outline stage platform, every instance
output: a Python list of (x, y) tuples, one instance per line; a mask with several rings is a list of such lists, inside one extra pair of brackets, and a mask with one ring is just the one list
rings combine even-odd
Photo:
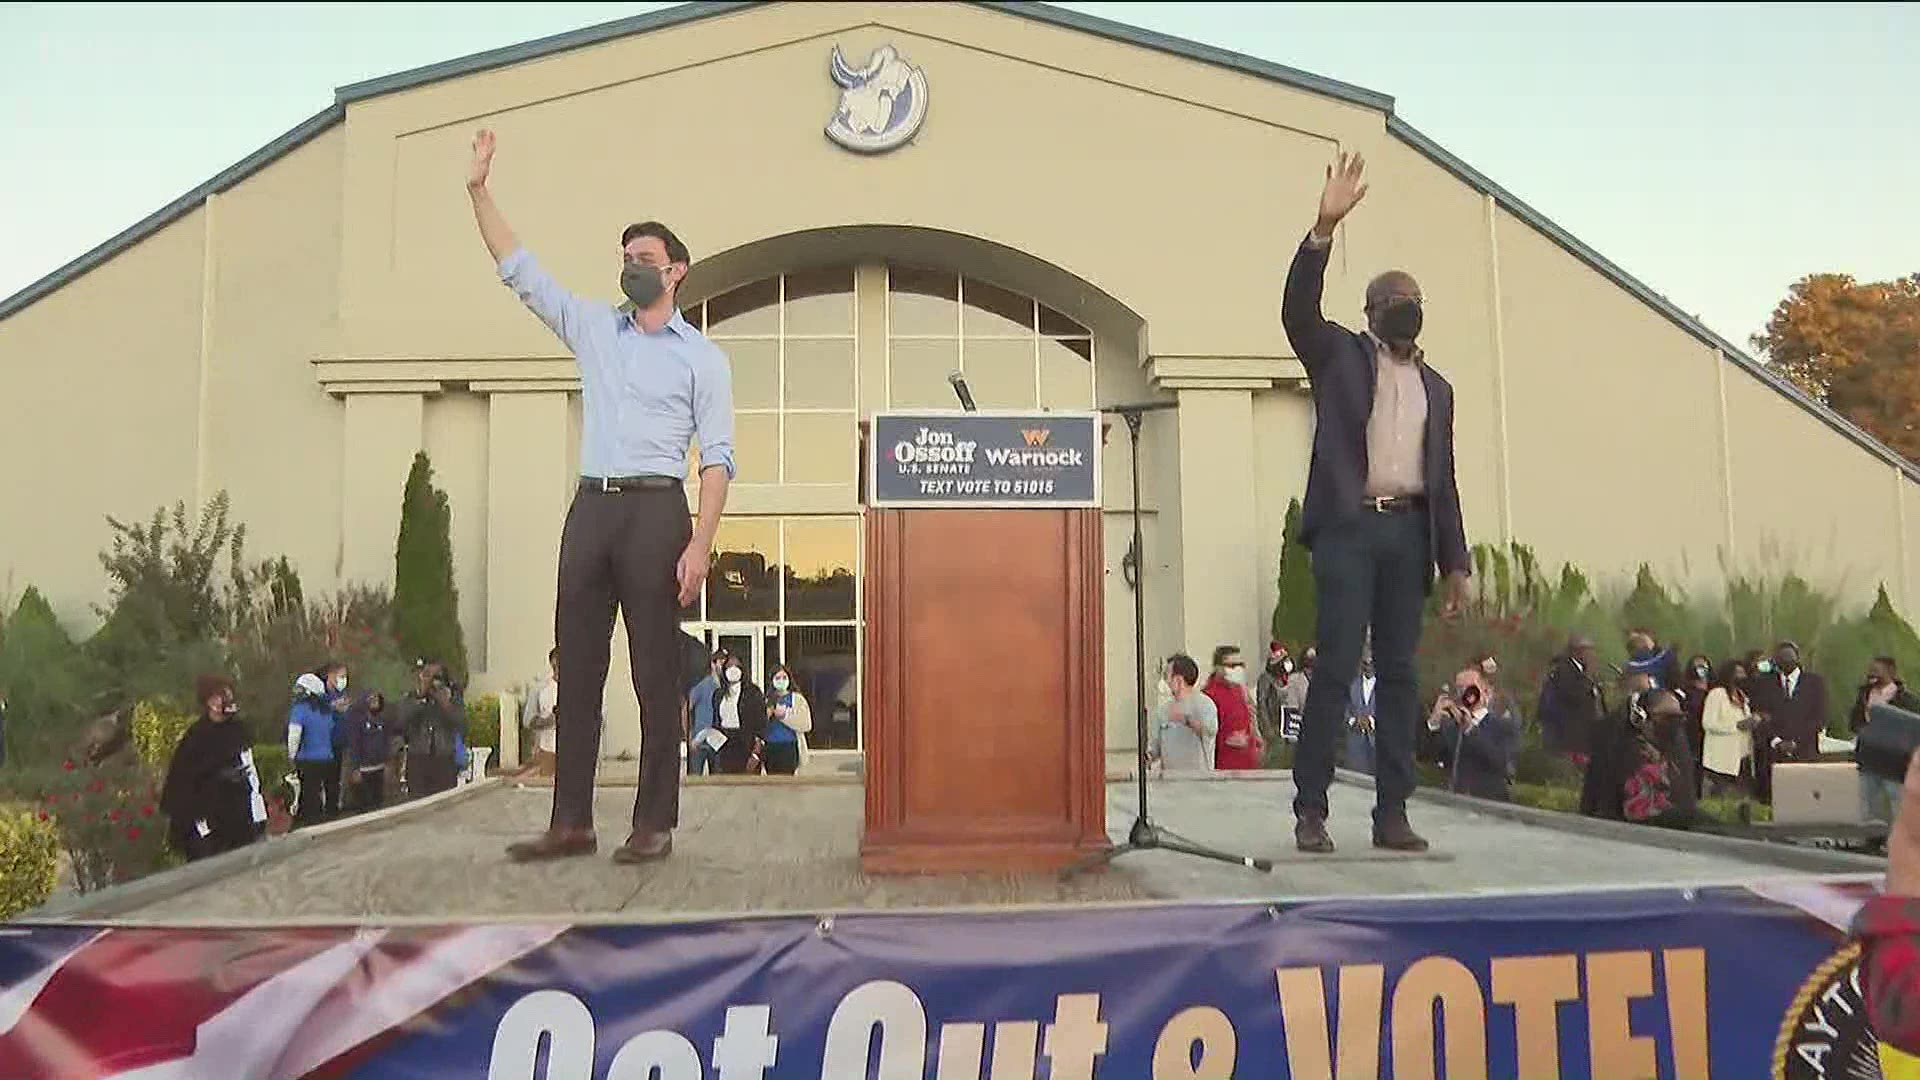
[[(613, 865), (605, 854), (624, 837), (634, 789), (607, 785), (597, 797), (601, 855), (534, 867), (508, 864), (501, 850), (546, 822), (551, 790), (501, 777), (367, 819), (352, 819), (87, 897), (60, 898), (26, 918), (184, 922), (459, 920), (551, 916), (634, 921), (724, 914), (1368, 896), (1399, 896), (1747, 882), (1805, 875), (1871, 873), (1885, 863), (1861, 856), (1600, 822), (1428, 792), (1415, 797), (1413, 821), (1435, 846), (1424, 856), (1377, 852), (1369, 846), (1370, 780), (1344, 776), (1333, 790), (1335, 855), (1311, 857), (1296, 852), (1291, 839), (1291, 779), (1282, 773), (1154, 780), (1150, 795), (1157, 823), (1199, 843), (1274, 859), (1272, 875), (1163, 852), (1127, 854), (1108, 869), (1080, 875), (868, 877), (858, 867), (863, 789), (849, 771), (825, 770), (811, 778), (695, 780), (686, 785), (674, 857), (640, 869)], [(1135, 787), (1116, 779), (1107, 785), (1109, 832), (1120, 840), (1134, 819)]]

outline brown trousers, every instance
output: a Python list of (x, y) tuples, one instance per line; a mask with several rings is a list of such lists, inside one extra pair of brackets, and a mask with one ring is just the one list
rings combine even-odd
[(642, 710), (642, 740), (639, 781), (632, 821), (634, 832), (668, 831), (677, 825), (679, 800), (680, 653), (678, 647), (677, 560), (691, 538), (691, 520), (680, 484), (662, 488), (605, 493), (582, 488), (572, 501), (561, 539), (555, 624), (560, 679), (556, 739), (557, 758), (551, 823), (554, 828), (592, 828), (595, 779), (603, 721), (602, 699), (610, 660), (611, 636), (616, 607), (625, 618), (634, 688)]

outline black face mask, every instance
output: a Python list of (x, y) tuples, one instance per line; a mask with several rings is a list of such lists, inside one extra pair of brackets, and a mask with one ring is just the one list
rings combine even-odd
[(637, 263), (628, 263), (623, 268), (620, 281), (623, 294), (639, 308), (648, 308), (664, 294), (666, 287), (660, 268)]
[(1383, 340), (1395, 344), (1411, 343), (1416, 340), (1423, 327), (1423, 307), (1420, 302), (1409, 299), (1394, 299), (1386, 302), (1372, 313), (1370, 321), (1374, 333)]

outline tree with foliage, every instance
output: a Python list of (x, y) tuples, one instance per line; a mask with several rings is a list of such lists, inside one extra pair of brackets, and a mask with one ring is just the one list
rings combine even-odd
[(229, 627), (237, 583), (244, 578), (244, 526), (230, 524), (228, 495), (221, 491), (192, 517), (183, 501), (157, 511), (146, 525), (106, 518), (113, 532), (111, 547), (98, 556), (108, 578), (110, 604), (96, 608), (105, 621), (85, 647), (100, 665), (117, 708), (148, 697), (163, 697), (182, 705), (196, 673), (220, 669), (225, 660), (220, 640)]
[(1766, 354), (1772, 367), (1807, 392), (1912, 461), (1920, 462), (1920, 273), (1886, 282), (1861, 283), (1844, 274), (1814, 274), (1796, 283), (1771, 316), (1764, 332), (1753, 336), (1752, 344)]
[(8, 699), (6, 736), (9, 761), (18, 764), (55, 762), (78, 734), (100, 691), (98, 670), (58, 622), (52, 609), (39, 591), (30, 585), (5, 623), (4, 635), (0, 635), (0, 688)]
[(1313, 642), (1317, 632), (1317, 602), (1310, 553), (1300, 539), (1302, 508), (1300, 499), (1291, 499), (1286, 512), (1283, 529), (1283, 544), (1277, 580), (1277, 600), (1270, 622), (1273, 640), (1283, 642), (1296, 651)]
[(1643, 563), (1638, 568), (1634, 588), (1622, 604), (1621, 615), (1624, 630), (1646, 629), (1664, 643), (1676, 633), (1682, 620), (1681, 606), (1658, 580), (1648, 564)]
[(409, 656), (439, 658), (458, 677), (465, 678), (467, 660), (458, 612), (458, 594), (454, 581), (450, 531), (450, 509), (447, 494), (433, 485), (431, 462), (425, 452), (417, 452), (406, 482), (397, 543), (393, 603), (394, 633)]

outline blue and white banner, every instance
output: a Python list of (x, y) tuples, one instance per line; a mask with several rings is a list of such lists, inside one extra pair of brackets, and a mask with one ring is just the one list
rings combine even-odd
[(1023, 507), (1036, 508), (1099, 507), (1101, 424), (1097, 414), (1080, 412), (958, 413), (876, 413), (871, 428), (869, 504), (878, 507)]
[(587, 1080), (860, 1080), (1027, 1080), (1426, 1077), (1829, 1077), (1910, 1074), (1866, 1029), (1853, 954), (1840, 927), (1871, 886), (1851, 881), (1789, 886), (1464, 898), (1101, 908), (1061, 911), (773, 917), (661, 925), (493, 925), (295, 929), (117, 928), (15, 925), (0, 935), (0, 1076), (459, 1078)]

